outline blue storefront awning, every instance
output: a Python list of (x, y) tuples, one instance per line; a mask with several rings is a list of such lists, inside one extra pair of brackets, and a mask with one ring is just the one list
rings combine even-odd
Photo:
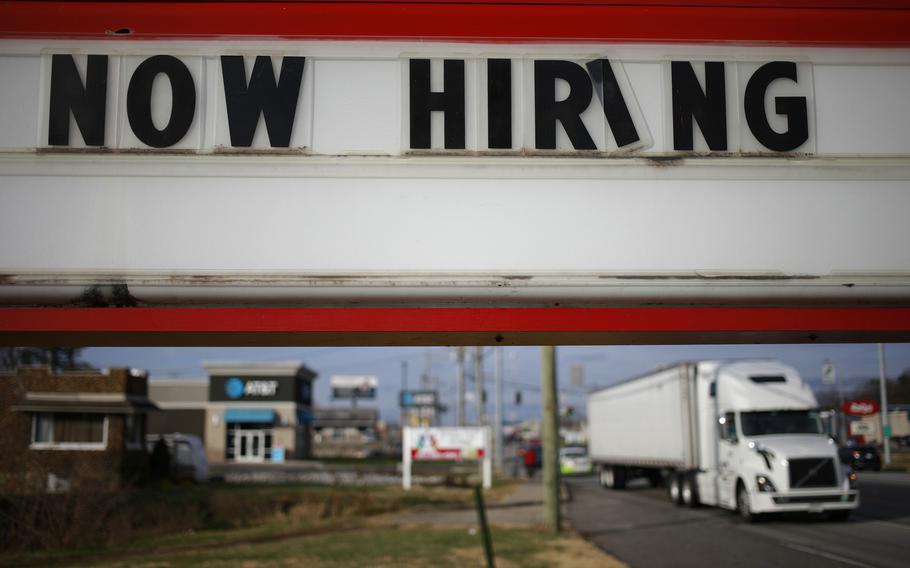
[(230, 408), (225, 410), (225, 423), (253, 423), (272, 424), (275, 420), (275, 411), (271, 409)]

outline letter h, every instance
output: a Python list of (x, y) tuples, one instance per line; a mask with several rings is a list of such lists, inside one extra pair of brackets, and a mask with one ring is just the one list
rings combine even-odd
[(431, 92), (430, 71), (430, 59), (411, 59), (410, 64), (409, 82), (410, 88), (410, 147), (416, 149), (431, 149), (431, 111), (442, 111), (444, 115), (444, 148), (449, 149), (465, 149), (465, 73), (463, 60), (444, 60), (444, 90), (440, 92)]

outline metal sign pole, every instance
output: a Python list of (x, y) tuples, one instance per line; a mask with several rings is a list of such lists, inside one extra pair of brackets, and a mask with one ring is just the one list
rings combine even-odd
[(490, 428), (486, 427), (484, 430), (484, 437), (485, 443), (484, 454), (482, 462), (482, 477), (484, 489), (491, 489), (492, 485), (492, 468), (491, 445), (491, 435)]
[(890, 429), (888, 413), (886, 380), (884, 346), (880, 343), (878, 344), (879, 366), (881, 407), (880, 412), (882, 436), (884, 451), (884, 460), (886, 465), (890, 465), (891, 461), (890, 442)]

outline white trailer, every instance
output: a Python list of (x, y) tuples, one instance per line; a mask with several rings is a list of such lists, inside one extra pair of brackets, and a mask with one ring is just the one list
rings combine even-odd
[(588, 409), (590, 454), (599, 472), (602, 486), (622, 490), (630, 478), (647, 476), (654, 485), (665, 479), (670, 497), (678, 505), (711, 505), (739, 511), (748, 520), (764, 513), (791, 511), (825, 512), (834, 519), (845, 520), (860, 501), (854, 473), (839, 464), (836, 443), (825, 433), (814, 396), (795, 370), (776, 361), (703, 362), (681, 363), (589, 394)]

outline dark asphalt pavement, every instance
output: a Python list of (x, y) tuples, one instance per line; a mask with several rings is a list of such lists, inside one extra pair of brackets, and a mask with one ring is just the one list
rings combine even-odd
[(621, 492), (602, 489), (593, 477), (566, 479), (573, 498), (566, 505), (567, 519), (578, 532), (606, 551), (635, 568), (675, 566), (685, 567), (726, 566), (751, 567), (781, 566), (830, 568), (839, 566), (910, 567), (910, 474), (890, 472), (860, 472), (861, 505), (848, 522), (834, 522), (806, 515), (774, 517), (752, 524), (746, 523), (732, 512), (713, 508), (688, 509), (672, 506), (662, 489), (637, 484)]

